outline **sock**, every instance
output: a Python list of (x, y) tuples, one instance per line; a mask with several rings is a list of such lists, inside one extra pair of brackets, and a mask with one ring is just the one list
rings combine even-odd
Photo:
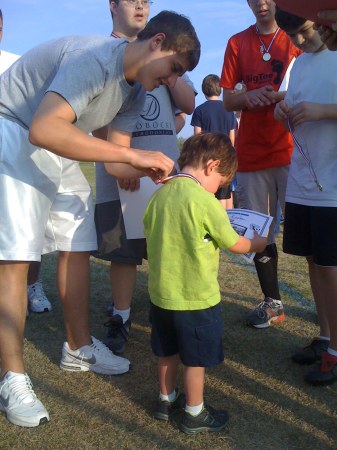
[(163, 401), (173, 402), (176, 398), (176, 390), (173, 391), (173, 392), (167, 395), (160, 392), (159, 397), (160, 400)]
[(323, 336), (319, 336), (319, 339), (322, 340), (330, 341), (330, 337)]
[(336, 357), (337, 357), (337, 351), (332, 349), (329, 347), (327, 351), (328, 353)]
[(203, 401), (200, 405), (192, 406), (190, 406), (186, 404), (185, 409), (186, 412), (193, 416), (197, 416), (198, 415), (202, 412), (204, 404)]
[(131, 308), (126, 309), (124, 310), (120, 310), (114, 307), (113, 308), (113, 315), (118, 315), (122, 317), (124, 323), (129, 319), (130, 315)]
[(262, 291), (265, 297), (269, 297), (273, 299), (280, 300), (280, 294), (279, 290), (277, 270), (278, 262), (278, 254), (276, 244), (269, 244), (263, 252), (256, 254), (254, 258), (254, 262), (257, 273)]

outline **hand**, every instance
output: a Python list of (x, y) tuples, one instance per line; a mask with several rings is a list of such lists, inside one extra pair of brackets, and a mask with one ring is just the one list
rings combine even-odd
[(254, 232), (254, 236), (251, 240), (251, 252), (255, 252), (258, 253), (262, 252), (265, 248), (267, 244), (267, 237), (261, 237), (255, 230)]
[(118, 181), (117, 179), (120, 188), (125, 190), (133, 192), (139, 190), (140, 188), (140, 180), (139, 178), (135, 179), (122, 178), (118, 178)]
[(133, 150), (131, 156), (130, 164), (135, 168), (144, 172), (156, 183), (158, 183), (163, 179), (167, 177), (172, 171), (174, 166), (174, 162), (168, 157), (161, 152), (153, 151)]
[(323, 43), (326, 45), (328, 49), (332, 51), (336, 51), (337, 49), (337, 32), (332, 29), (329, 27), (322, 25), (321, 25), (317, 27), (318, 32)]
[(272, 104), (276, 103), (277, 99), (273, 88), (271, 85), (267, 85), (260, 88), (245, 92), (246, 102), (246, 108), (251, 109), (258, 107), (268, 106)]
[(324, 112), (322, 109), (322, 105), (318, 103), (308, 102), (300, 102), (291, 108), (289, 112), (289, 117), (293, 126), (295, 127), (305, 122), (321, 120)]
[(288, 103), (287, 105), (286, 101), (283, 100), (276, 104), (274, 111), (274, 118), (279, 121), (281, 121), (283, 122), (288, 120), (289, 114), (290, 109)]
[(325, 10), (319, 11), (318, 16), (319, 19), (328, 20), (328, 21), (332, 21), (331, 28), (335, 31), (337, 31), (337, 9), (333, 9), (335, 10)]

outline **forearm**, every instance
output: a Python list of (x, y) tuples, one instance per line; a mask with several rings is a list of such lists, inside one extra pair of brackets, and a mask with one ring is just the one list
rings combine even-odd
[(175, 104), (178, 109), (187, 114), (192, 114), (194, 110), (195, 106), (195, 93), (191, 86), (186, 83), (182, 78), (178, 78), (174, 88), (170, 88), (170, 91)]
[(146, 173), (134, 168), (128, 164), (118, 163), (105, 163), (105, 168), (107, 172), (108, 173), (118, 178), (122, 178), (137, 179), (143, 177), (148, 175)]
[(232, 246), (227, 249), (232, 253), (241, 254), (248, 253), (254, 251), (253, 249), (252, 251), (252, 241), (249, 239), (242, 236), (240, 236), (237, 242)]
[(224, 108), (228, 111), (240, 111), (247, 108), (247, 101), (246, 92), (242, 93), (236, 93), (233, 91), (228, 90), (224, 90), (223, 93), (223, 100)]

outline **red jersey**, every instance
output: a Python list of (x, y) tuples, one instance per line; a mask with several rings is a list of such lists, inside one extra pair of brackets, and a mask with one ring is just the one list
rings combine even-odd
[[(268, 48), (274, 37), (275, 33), (264, 35), (258, 35), (255, 24), (247, 29), (231, 37), (228, 42), (225, 54), (220, 84), (224, 89), (233, 89), (236, 83), (243, 81), (246, 85), (248, 91), (268, 85), (272, 85), (275, 91), (279, 90), (284, 76), (291, 61), (302, 52), (294, 46), (289, 38), (283, 30), (279, 30), (269, 50), (271, 57), (270, 61), (264, 61), (262, 57), (263, 53), (263, 45)], [(290, 164), (291, 155), (293, 144), (290, 133), (285, 130), (279, 121), (274, 120), (274, 105), (242, 111), (237, 141), (238, 171), (256, 171)]]

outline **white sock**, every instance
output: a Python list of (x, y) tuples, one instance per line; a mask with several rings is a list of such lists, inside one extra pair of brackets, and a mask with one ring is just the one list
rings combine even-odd
[(281, 306), (282, 305), (282, 301), (281, 300), (277, 300), (273, 299), (273, 303), (277, 306)]
[(193, 416), (198, 416), (196, 415), (200, 414), (203, 409), (204, 404), (203, 401), (200, 405), (192, 406), (190, 406), (186, 404), (185, 409), (185, 411)]
[(118, 308), (113, 307), (113, 315), (118, 315), (122, 317), (124, 323), (129, 319), (130, 315), (131, 308), (126, 309), (122, 310), (116, 309)]
[(330, 341), (330, 337), (323, 336), (319, 336), (319, 339), (322, 340)]
[(336, 357), (337, 357), (337, 351), (332, 349), (329, 347), (327, 351), (328, 353)]
[(176, 390), (173, 391), (173, 392), (167, 395), (160, 392), (159, 397), (160, 400), (163, 401), (173, 402), (176, 398)]

